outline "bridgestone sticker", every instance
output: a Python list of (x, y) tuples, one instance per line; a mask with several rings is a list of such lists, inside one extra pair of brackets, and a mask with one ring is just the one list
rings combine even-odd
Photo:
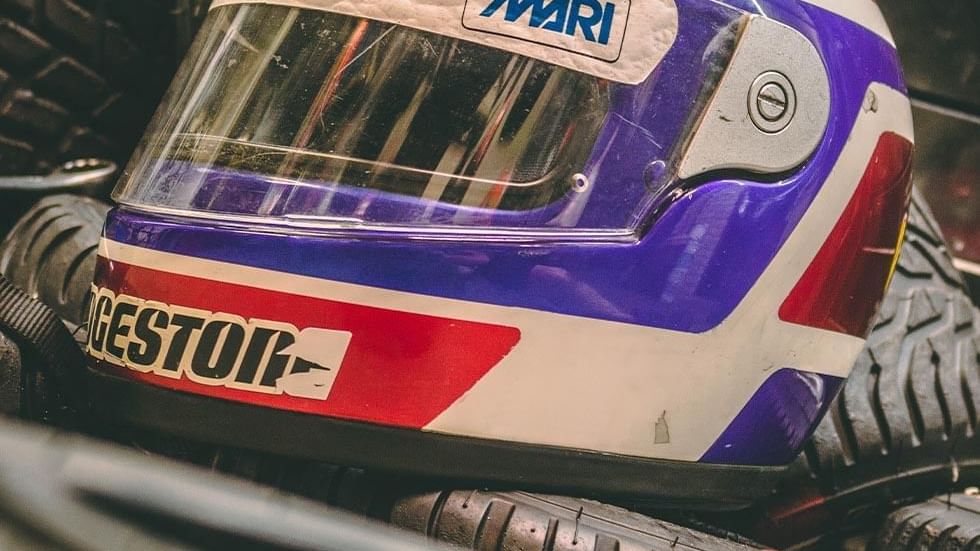
[(613, 81), (630, 84), (642, 83), (660, 62), (674, 41), (678, 29), (677, 10), (674, 0), (214, 0), (211, 9), (234, 4), (270, 4), (321, 10), (396, 24), (501, 49)]
[(324, 329), (308, 328), (301, 331), (291, 324), (255, 319), (246, 320), (236, 315), (194, 309), (136, 298), (93, 286), (90, 307), (88, 353), (94, 358), (135, 371), (175, 379), (186, 378), (196, 383), (267, 394), (322, 400), (327, 399), (350, 343), (351, 333)]

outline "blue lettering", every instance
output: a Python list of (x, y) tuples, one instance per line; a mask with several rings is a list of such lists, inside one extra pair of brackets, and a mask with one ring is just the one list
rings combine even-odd
[[(483, 17), (492, 17), (506, 4), (504, 20), (508, 22), (515, 22), (530, 12), (529, 26), (574, 36), (580, 34), (585, 40), (606, 45), (609, 41), (616, 10), (616, 5), (612, 2), (603, 3), (599, 0), (493, 0), (479, 15)], [(598, 26), (598, 35), (595, 33)]]
[[(565, 33), (570, 36), (575, 36), (577, 27), (581, 28), (582, 34), (585, 39), (591, 42), (598, 42), (594, 33), (594, 27), (601, 21), (603, 12), (602, 6), (595, 0), (572, 0), (571, 8)], [(587, 7), (591, 12), (588, 16), (582, 15), (582, 8)]]
[(612, 27), (613, 20), (616, 9), (616, 5), (610, 1), (606, 6), (603, 16), (602, 24), (599, 37), (599, 43), (603, 45), (608, 45)]
[(494, 0), (480, 15), (484, 17), (490, 17), (500, 9), (506, 1), (507, 7), (505, 16), (505, 20), (509, 22), (514, 22), (522, 16), (529, 10), (533, 8), (536, 10), (541, 8), (539, 6), (541, 0)]
[[(540, 27), (550, 31), (558, 32), (562, 32), (565, 26), (566, 17), (568, 13), (568, 0), (554, 0), (545, 6), (538, 4), (532, 13), (531, 22), (531, 26), (536, 27)], [(553, 17), (552, 21), (544, 22)]]
[(494, 13), (500, 9), (507, 0), (493, 0), (490, 5), (489, 5), (479, 14), (483, 17), (492, 17)]

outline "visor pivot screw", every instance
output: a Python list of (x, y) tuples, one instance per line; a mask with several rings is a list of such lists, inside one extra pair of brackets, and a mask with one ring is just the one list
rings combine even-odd
[(774, 121), (778, 120), (785, 114), (787, 105), (787, 98), (786, 91), (780, 86), (774, 83), (770, 83), (763, 87), (757, 100), (760, 113), (767, 121)]
[(758, 129), (767, 133), (777, 133), (785, 129), (793, 119), (796, 109), (796, 95), (791, 83), (783, 74), (771, 71), (762, 74), (754, 82), (750, 90), (748, 105), (750, 117)]

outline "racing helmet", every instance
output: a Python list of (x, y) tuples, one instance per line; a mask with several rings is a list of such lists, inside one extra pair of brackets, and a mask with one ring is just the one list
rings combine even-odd
[(114, 420), (198, 440), (394, 472), (592, 494), (734, 503), (764, 492), (801, 450), (861, 351), (896, 261), (909, 199), (912, 134), (910, 106), (893, 40), (872, 0), (216, 0), (184, 64), (117, 187), (101, 245), (89, 316), (89, 377), (94, 407)]

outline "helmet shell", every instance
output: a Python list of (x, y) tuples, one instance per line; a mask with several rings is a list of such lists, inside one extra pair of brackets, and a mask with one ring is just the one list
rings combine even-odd
[[(481, 231), (421, 228), (315, 226), (174, 207), (128, 192), (153, 164), (153, 129), (121, 185), (101, 243), (89, 322), (93, 388), (103, 393), (95, 405), (115, 418), (191, 437), (289, 455), (410, 473), (590, 493), (734, 503), (767, 491), (767, 481), (794, 459), (826, 410), (860, 351), (894, 265), (908, 201), (912, 135), (910, 110), (897, 55), (877, 8), (869, 1), (759, 2), (676, 0), (677, 35), (649, 78), (616, 96), (587, 164), (619, 191), (599, 187), (575, 223), (556, 229), (539, 225), (541, 212), (488, 216)], [(771, 72), (787, 49), (753, 50), (745, 37), (764, 25), (779, 25), (818, 56), (819, 64), (788, 80), (795, 119), (782, 129), (760, 128), (752, 117), (784, 113), (790, 97), (761, 97), (757, 77)], [(631, 147), (607, 121), (626, 111), (643, 113), (646, 148)], [(781, 142), (804, 151), (794, 163), (757, 149)], [(598, 232), (609, 212), (626, 213), (622, 236)], [(741, 119), (725, 122), (726, 97), (740, 98)], [(703, 65), (707, 51), (729, 56), (722, 72)], [(808, 89), (792, 89), (815, 72), (823, 71)], [(209, 60), (191, 55), (183, 74)], [(211, 203), (229, 194), (211, 189)], [(692, 496), (690, 480), (705, 481)]]

